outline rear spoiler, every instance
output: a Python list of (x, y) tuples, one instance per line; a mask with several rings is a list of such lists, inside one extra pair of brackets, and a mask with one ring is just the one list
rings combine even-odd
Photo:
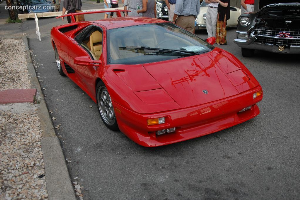
[(124, 12), (131, 12), (127, 10), (125, 10), (113, 9), (109, 8), (111, 9), (104, 9), (93, 11), (84, 11), (80, 12), (72, 13), (67, 14), (56, 17), (57, 19), (59, 18), (63, 18), (69, 16), (71, 17), (71, 23), (72, 23), (76, 22), (75, 17), (75, 16), (80, 15), (90, 14), (101, 13), (105, 13), (109, 12), (116, 13), (117, 17), (122, 17), (121, 13)]

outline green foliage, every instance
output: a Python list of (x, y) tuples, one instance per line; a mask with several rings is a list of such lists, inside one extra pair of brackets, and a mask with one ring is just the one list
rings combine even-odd
[(8, 23), (22, 23), (22, 20), (21, 20), (17, 18), (16, 20), (13, 20), (9, 18), (5, 21)]

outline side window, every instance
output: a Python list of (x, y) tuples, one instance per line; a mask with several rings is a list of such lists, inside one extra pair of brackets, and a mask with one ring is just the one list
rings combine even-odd
[(99, 60), (100, 57), (102, 53), (102, 41), (103, 37), (102, 30), (101, 30), (97, 28), (93, 28), (82, 37), (78, 41), (78, 42), (91, 56), (94, 60)]

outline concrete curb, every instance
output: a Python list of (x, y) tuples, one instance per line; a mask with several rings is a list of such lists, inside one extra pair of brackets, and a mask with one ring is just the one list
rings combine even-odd
[(56, 135), (54, 129), (49, 113), (48, 109), (45, 102), (39, 82), (36, 76), (36, 74), (29, 51), (28, 40), (26, 36), (22, 36), (25, 46), (27, 66), (30, 76), (30, 80), (33, 87), (37, 89), (37, 102), (39, 102), (38, 111), (38, 115), (40, 119), (41, 128), (43, 132), (41, 143), (44, 161), (45, 167), (45, 174), (46, 184), (48, 195), (49, 200), (76, 200), (75, 192), (73, 187), (71, 181), (65, 160), (61, 146), (59, 140)]

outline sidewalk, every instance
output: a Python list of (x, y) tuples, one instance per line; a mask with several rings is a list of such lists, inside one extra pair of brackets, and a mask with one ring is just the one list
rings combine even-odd
[(30, 55), (28, 45), (27, 39), (20, 30), (20, 24), (5, 24), (9, 14), (4, 8), (5, 2), (0, 5), (0, 47), (1, 51), (0, 60), (0, 164), (0, 200), (19, 199), (27, 199), (76, 200), (74, 189), (71, 183), (64, 156), (58, 139), (55, 134), (54, 130), (35, 71)]

